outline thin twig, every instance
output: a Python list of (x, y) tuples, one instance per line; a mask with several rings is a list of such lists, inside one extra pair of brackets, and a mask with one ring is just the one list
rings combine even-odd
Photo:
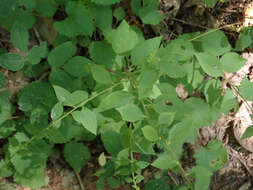
[(76, 176), (80, 186), (81, 190), (85, 190), (85, 188), (82, 182), (82, 180), (79, 174), (79, 173), (74, 170), (74, 172)]

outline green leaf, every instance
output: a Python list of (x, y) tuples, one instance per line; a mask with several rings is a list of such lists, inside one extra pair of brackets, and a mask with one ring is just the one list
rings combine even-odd
[(17, 22), (13, 25), (13, 26), (11, 30), (11, 32), (10, 39), (14, 46), (19, 49), (19, 50), (23, 52), (27, 50), (28, 41), (29, 39), (29, 35), (28, 31), (21, 23)]
[(124, 19), (126, 15), (126, 14), (123, 8), (121, 7), (119, 7), (115, 9), (113, 13), (113, 15), (116, 19), (120, 21)]
[(210, 183), (210, 179), (212, 175), (212, 172), (201, 166), (196, 166), (190, 171), (195, 174), (195, 177), (196, 181), (194, 185), (194, 189), (197, 190), (201, 190), (208, 189), (208, 187)]
[(103, 66), (92, 64), (90, 64), (90, 66), (93, 78), (99, 83), (106, 84), (111, 84), (112, 82), (111, 76), (110, 75)]
[(68, 16), (65, 20), (56, 22), (55, 21), (54, 26), (57, 32), (58, 32), (69, 37), (74, 37), (80, 35), (87, 35), (91, 36), (94, 30), (94, 28), (93, 23), (91, 19), (88, 15), (88, 13), (85, 7), (80, 3), (72, 1), (71, 1), (67, 4), (66, 9), (66, 11), (68, 15)]
[(57, 98), (60, 102), (65, 103), (65, 102), (69, 102), (71, 94), (69, 91), (59, 86), (54, 85), (53, 87)]
[(92, 64), (92, 62), (88, 59), (84, 57), (80, 56), (76, 56), (72, 58), (62, 67), (70, 74), (75, 77), (80, 77), (87, 76), (89, 73), (89, 69), (88, 64)]
[(48, 61), (52, 68), (53, 67), (59, 67), (61, 66), (70, 58), (76, 53), (77, 49), (75, 45), (73, 45), (73, 43), (69, 41), (70, 42), (66, 42), (58, 46), (51, 51), (50, 52), (48, 56)]
[(101, 134), (101, 138), (105, 148), (108, 153), (115, 157), (117, 156), (117, 155), (123, 148), (122, 142), (120, 134), (114, 131), (110, 130), (107, 130)]
[(199, 39), (195, 41), (201, 42), (202, 51), (206, 53), (209, 53), (218, 56), (230, 51), (231, 51), (231, 46), (227, 39), (226, 35), (221, 31), (219, 30), (214, 30), (216, 29), (207, 31), (206, 35), (205, 35), (200, 39)]
[(111, 29), (112, 25), (112, 11), (110, 7), (111, 6), (101, 6), (93, 4), (92, 3), (89, 7), (90, 14), (91, 14), (94, 20), (95, 25), (101, 30), (104, 31), (108, 29)]
[(222, 96), (221, 97), (222, 93), (222, 85), (220, 81), (219, 80), (211, 79), (207, 81), (204, 87), (204, 92), (206, 100), (210, 105), (216, 105), (218, 103)]
[(74, 106), (75, 106), (87, 99), (88, 99), (88, 93), (86, 91), (78, 90), (76, 91), (75, 91), (70, 95), (70, 99), (68, 103), (69, 105)]
[(51, 71), (49, 76), (49, 80), (52, 85), (55, 85), (60, 86), (70, 91), (74, 90), (75, 85), (76, 83), (74, 82), (76, 82), (73, 77), (72, 77), (67, 73), (63, 70), (61, 69), (56, 69), (52, 71)]
[(9, 120), (5, 121), (5, 122), (1, 124), (0, 131), (0, 139), (2, 139), (6, 138), (10, 135), (16, 130), (15, 125), (15, 124), (12, 120)]
[(226, 149), (223, 147), (222, 142), (215, 140), (213, 140), (209, 142), (207, 147), (201, 147), (196, 155), (195, 154), (196, 164), (199, 166), (201, 166), (212, 172), (220, 169), (224, 166), (227, 160), (227, 156)]
[(248, 100), (249, 101), (253, 101), (253, 83), (251, 82), (245, 77), (242, 81), (239, 87), (239, 91), (244, 99)]
[(20, 55), (9, 53), (4, 53), (6, 54), (1, 54), (0, 57), (0, 66), (4, 68), (5, 69), (13, 71), (17, 71), (23, 68), (24, 64), (24, 60)]
[(118, 108), (127, 104), (129, 104), (133, 103), (134, 97), (130, 93), (122, 91), (116, 91), (114, 92), (113, 92), (104, 98), (103, 99), (101, 103), (98, 108), (98, 111), (101, 112), (111, 109), (116, 108)]
[(106, 0), (108, 1), (100, 0), (92, 0), (90, 1), (96, 4), (103, 5), (111, 5), (117, 3), (118, 3), (122, 0)]
[(4, 75), (3, 72), (0, 71), (0, 88), (3, 88), (6, 84), (6, 80)]
[(253, 126), (251, 126), (247, 128), (243, 134), (241, 138), (241, 139), (245, 139), (253, 136)]
[(142, 128), (141, 129), (144, 136), (147, 140), (152, 141), (157, 141), (158, 139), (158, 135), (157, 130), (153, 127), (148, 125)]
[(220, 63), (216, 56), (206, 53), (197, 53), (195, 54), (197, 58), (200, 65), (204, 71), (205, 72), (209, 75), (214, 77), (218, 77), (223, 76), (221, 64)]
[[(113, 50), (118, 54), (122, 54), (130, 51), (138, 44), (139, 40), (138, 34), (133, 30), (130, 27), (125, 20), (123, 20), (116, 30), (110, 30), (109, 32), (107, 31), (106, 35), (105, 35), (107, 39), (112, 45)], [(124, 38), (121, 37), (124, 36)]]
[(56, 2), (55, 4), (55, 1), (47, 0), (36, 0), (37, 5), (36, 8), (36, 12), (37, 10), (39, 14), (44, 17), (52, 17), (55, 13), (57, 9), (58, 6)]
[(56, 143), (66, 143), (72, 139), (72, 138), (76, 137), (81, 134), (82, 134), (84, 130), (82, 126), (78, 124), (73, 120), (72, 116), (69, 116), (61, 120), (61, 125), (59, 128), (53, 127), (49, 129), (47, 133), (47, 137), (51, 142)]
[(96, 114), (87, 108), (83, 108), (82, 111), (74, 111), (72, 114), (72, 115), (74, 119), (75, 120), (79, 123), (81, 123), (85, 129), (86, 129), (95, 135), (97, 134), (97, 121)]
[(132, 104), (126, 104), (126, 105), (119, 108), (115, 108), (120, 112), (122, 118), (124, 121), (135, 122), (141, 120), (143, 120), (145, 117), (140, 109), (136, 105)]
[(56, 103), (58, 104), (54, 104), (56, 105), (52, 108), (51, 112), (51, 116), (52, 120), (56, 120), (61, 117), (61, 116), (63, 113), (63, 107), (61, 102)]
[(71, 142), (67, 144), (66, 144), (64, 148), (64, 156), (67, 161), (74, 170), (79, 173), (83, 167), (87, 162), (90, 158), (91, 156), (88, 148), (82, 144), (80, 143), (75, 142)]
[(42, 58), (45, 58), (48, 52), (47, 47), (47, 43), (45, 42), (43, 42), (39, 45), (41, 46), (34, 46), (30, 49), (26, 58), (29, 63), (33, 65), (38, 64)]
[(15, 6), (17, 2), (16, 0), (1, 0), (0, 7), (0, 17), (5, 18), (9, 16), (13, 11), (13, 9)]
[(154, 85), (157, 80), (158, 76), (158, 75), (157, 71), (152, 69), (153, 70), (146, 70), (142, 71), (141, 75), (140, 76), (140, 81), (138, 87), (138, 91), (139, 99), (142, 99), (148, 97), (152, 92), (153, 85)]
[(144, 7), (141, 8), (138, 12), (138, 17), (139, 15), (141, 19), (144, 24), (148, 24), (155, 25), (159, 24), (162, 19), (163, 19), (163, 15), (162, 14), (158, 12), (158, 8), (159, 4), (158, 1), (154, 0), (150, 2), (149, 3), (149, 4)]
[(204, 0), (206, 5), (207, 5), (212, 8), (215, 6), (218, 1), (219, 0)]
[(145, 185), (145, 186), (144, 190), (171, 190), (171, 189), (170, 185), (163, 180), (164, 179), (159, 178), (157, 179), (152, 179), (148, 181)]
[(108, 69), (112, 69), (113, 66), (115, 62), (116, 55), (112, 48), (110, 44), (109, 44), (105, 41), (94, 41), (96, 42), (92, 42), (89, 47), (89, 53), (91, 57), (96, 64), (103, 65)]
[(176, 165), (176, 161), (172, 159), (173, 158), (169, 155), (167, 154), (163, 154), (159, 156), (151, 165), (159, 169), (165, 170), (166, 169), (173, 169)]
[(158, 124), (161, 125), (165, 125), (170, 126), (173, 122), (175, 117), (175, 113), (173, 112), (164, 112), (163, 114), (162, 112), (159, 116), (159, 120)]
[(41, 105), (45, 106), (46, 109), (49, 113), (51, 109), (56, 103), (56, 97), (52, 87), (47, 83), (41, 82), (34, 82), (27, 85), (23, 88), (19, 94), (18, 102), (19, 108), (23, 111), (28, 111), (32, 110)]
[(234, 108), (234, 112), (237, 112), (238, 106), (239, 106), (238, 103), (236, 96), (234, 95), (231, 89), (227, 88), (226, 92), (223, 98), (221, 105), (221, 113), (227, 114), (230, 110)]
[(246, 60), (239, 56), (241, 55), (238, 54), (233, 52), (229, 52), (225, 54), (224, 54), (220, 60), (221, 66), (223, 70), (224, 68), (224, 71), (229, 72), (235, 72), (239, 70), (246, 62)]
[(139, 44), (135, 46), (131, 53), (131, 60), (134, 65), (141, 65), (139, 66), (146, 64), (151, 56), (156, 53), (156, 52), (159, 48), (161, 41), (162, 37), (154, 37), (156, 38), (149, 39), (139, 43)]

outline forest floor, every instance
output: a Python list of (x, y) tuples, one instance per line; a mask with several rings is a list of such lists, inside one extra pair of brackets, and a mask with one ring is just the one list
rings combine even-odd
[[(226, 34), (232, 46), (238, 37), (240, 28), (249, 24), (250, 20), (244, 17), (250, 13), (244, 13), (252, 7), (251, 16), (253, 16), (253, 4), (252, 0), (231, 0), (225, 3), (220, 2), (213, 8), (208, 8), (204, 5), (202, 0), (161, 0), (160, 11), (165, 14), (165, 20), (158, 26), (153, 27), (141, 25), (143, 31), (147, 38), (159, 35), (163, 35), (165, 41), (169, 41), (184, 33), (199, 31), (205, 31), (211, 28), (217, 28), (221, 27)], [(248, 190), (253, 189), (253, 153), (247, 147), (247, 143), (253, 142), (253, 137), (242, 142), (239, 142), (234, 134), (234, 130), (244, 122), (247, 122), (251, 113), (245, 107), (244, 103), (238, 98), (240, 105), (239, 111), (230, 113), (226, 116), (222, 116), (219, 121), (210, 126), (202, 128), (198, 131), (198, 138), (193, 144), (185, 144), (184, 149), (184, 153), (181, 160), (184, 168), (187, 171), (191, 169), (195, 163), (193, 156), (193, 152), (198, 150), (201, 146), (205, 146), (210, 140), (215, 139), (222, 141), (227, 150), (228, 156), (228, 161), (224, 168), (218, 171), (213, 174), (210, 186), (210, 190)], [(39, 189), (42, 190), (84, 190), (79, 186), (82, 184), (85, 190), (95, 190), (97, 178), (94, 174), (100, 166), (98, 163), (98, 157), (104, 150), (99, 140), (96, 139), (87, 145), (90, 149), (93, 156), (80, 174), (75, 173), (66, 163), (63, 159), (49, 159), (46, 174), (49, 186)], [(234, 83), (239, 82), (244, 76), (248, 76), (248, 78), (253, 79), (253, 52), (249, 48), (246, 52), (242, 52), (242, 56), (248, 61), (245, 67), (228, 78)], [(30, 190), (30, 188), (26, 188), (14, 185), (9, 179), (0, 179), (0, 190)], [(9, 86), (10, 90), (14, 90), (27, 83), (21, 76), (15, 76), (9, 79)], [(153, 167), (149, 167), (143, 171), (144, 180), (141, 189), (144, 189), (144, 184), (151, 178), (156, 171)], [(184, 182), (181, 175), (170, 172), (168, 174), (172, 179), (169, 183), (179, 185)], [(123, 185), (115, 189), (128, 190), (132, 188), (128, 185)], [(136, 19), (129, 16), (129, 21)], [(15, 86), (18, 80), (22, 82)], [(246, 143), (246, 148), (241, 145)], [(110, 190), (107, 186), (105, 189)]]

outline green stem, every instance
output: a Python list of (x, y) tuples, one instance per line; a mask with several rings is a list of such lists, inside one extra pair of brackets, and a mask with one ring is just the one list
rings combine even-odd
[(167, 150), (172, 156), (172, 160), (173, 158), (176, 162), (176, 163), (184, 176), (190, 189), (192, 189), (193, 190), (191, 181), (190, 180), (188, 176), (190, 175), (183, 169), (183, 168), (179, 160), (178, 160), (176, 155), (174, 151), (172, 151), (170, 147), (164, 138), (162, 138), (162, 143), (163, 141), (164, 146)]
[(133, 150), (132, 152), (133, 148), (133, 141), (134, 143), (133, 134), (132, 124), (131, 122), (129, 127), (130, 129), (130, 155), (131, 171), (133, 185), (133, 189), (134, 188), (137, 190), (139, 190), (139, 188), (137, 184), (136, 179), (134, 168), (134, 163), (135, 159), (134, 161)]

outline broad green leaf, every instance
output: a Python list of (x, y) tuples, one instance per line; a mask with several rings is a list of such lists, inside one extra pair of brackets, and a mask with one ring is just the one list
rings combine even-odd
[(226, 92), (223, 98), (221, 105), (221, 113), (227, 114), (230, 110), (234, 108), (234, 112), (237, 112), (238, 106), (239, 106), (238, 103), (236, 96), (234, 95), (231, 89), (227, 88)]
[(220, 30), (217, 30), (213, 29), (215, 30), (210, 30), (206, 32), (206, 36), (205, 34), (201, 39), (197, 39), (196, 41), (201, 42), (202, 51), (206, 53), (209, 53), (218, 56), (230, 51), (231, 50), (231, 46), (227, 39), (226, 35)]
[(118, 20), (123, 20), (125, 18), (126, 14), (123, 8), (121, 7), (116, 8), (113, 12), (113, 16)]
[(106, 0), (108, 1), (100, 0), (92, 0), (90, 1), (96, 4), (103, 5), (111, 5), (117, 3), (118, 3), (122, 0)]
[(216, 56), (206, 53), (197, 53), (195, 54), (197, 58), (200, 65), (204, 71), (205, 72), (209, 75), (214, 77), (218, 77), (223, 76), (221, 64), (220, 63)]
[(72, 77), (67, 73), (63, 70), (61, 69), (56, 69), (52, 71), (51, 71), (49, 76), (49, 80), (52, 85), (55, 85), (60, 86), (70, 91), (74, 90), (75, 85), (74, 87), (76, 81), (75, 81), (73, 77)]
[(76, 137), (81, 134), (84, 130), (82, 126), (76, 123), (77, 122), (73, 120), (72, 116), (69, 116), (61, 120), (61, 125), (59, 128), (53, 127), (48, 130), (46, 138), (48, 138), (51, 142), (56, 143), (66, 143), (72, 139), (72, 138)]
[(168, 62), (163, 60), (162, 60), (160, 64), (161, 65), (161, 69), (162, 73), (172, 78), (181, 78), (185, 76), (186, 74), (183, 67), (177, 63)]
[(111, 109), (116, 108), (118, 108), (127, 104), (133, 103), (134, 97), (130, 93), (122, 91), (117, 91), (113, 92), (104, 98), (103, 99), (101, 103), (98, 108), (98, 111), (101, 112)]
[(238, 54), (233, 52), (229, 52), (225, 54), (224, 54), (220, 60), (221, 66), (224, 71), (229, 72), (235, 72), (239, 70), (246, 62), (246, 60), (239, 56), (241, 55)]
[(210, 183), (210, 179), (212, 175), (212, 172), (201, 166), (196, 166), (192, 168), (191, 173), (195, 173), (194, 174), (196, 181), (194, 185), (194, 190), (204, 190), (208, 189), (208, 187)]
[(17, 71), (23, 68), (24, 64), (24, 60), (20, 55), (11, 53), (4, 53), (6, 54), (1, 54), (0, 57), (0, 66), (4, 68), (5, 69), (13, 71)]
[(75, 45), (74, 46), (72, 42), (68, 41), (58, 46), (51, 51), (50, 52), (48, 56), (48, 61), (52, 68), (53, 67), (58, 67), (62, 66), (65, 62), (75, 54), (77, 50), (77, 49)]
[(10, 92), (8, 91), (3, 91), (1, 92), (0, 93), (0, 108), (1, 106), (0, 113), (0, 125), (1, 125), (6, 121), (10, 119), (13, 120), (11, 119), (12, 111), (12, 106), (9, 100), (11, 96)]
[(53, 87), (57, 98), (60, 102), (65, 103), (65, 102), (69, 102), (70, 100), (71, 93), (67, 90), (59, 86), (55, 85)]
[(92, 62), (88, 59), (84, 57), (80, 56), (76, 56), (72, 58), (62, 67), (70, 74), (75, 77), (80, 77), (87, 76), (89, 73), (89, 68), (88, 64), (92, 64)]
[(111, 29), (112, 25), (112, 19), (113, 19), (112, 15), (112, 11), (110, 7), (111, 6), (101, 6), (93, 4), (92, 3), (89, 7), (90, 14), (91, 14), (94, 20), (94, 22), (95, 26), (99, 28), (100, 30), (104, 31), (108, 29)]
[(140, 76), (140, 81), (138, 87), (138, 91), (139, 99), (142, 99), (148, 97), (152, 92), (153, 85), (154, 85), (158, 77), (158, 74), (156, 70), (143, 70)]
[(161, 41), (162, 37), (154, 37), (156, 38), (149, 39), (139, 43), (139, 44), (135, 46), (131, 53), (131, 60), (134, 65), (140, 65), (140, 66), (145, 64), (149, 61), (154, 61), (151, 57), (153, 53), (155, 56), (157, 49), (158, 51)]
[(36, 0), (37, 5), (36, 8), (36, 12), (37, 10), (39, 14), (44, 17), (52, 17), (55, 13), (57, 9), (58, 6), (56, 2), (55, 4), (55, 1), (49, 0)]
[(41, 59), (46, 57), (48, 51), (47, 48), (47, 43), (45, 42), (43, 42), (39, 45), (41, 46), (32, 46), (34, 47), (30, 49), (26, 58), (29, 63), (33, 65), (37, 64), (39, 63)]
[(237, 41), (236, 40), (235, 48), (236, 50), (241, 51), (248, 47), (250, 47), (253, 43), (253, 38), (252, 36), (253, 28), (252, 26), (250, 27), (244, 27), (241, 31), (239, 35), (239, 37)]
[(95, 135), (97, 134), (97, 121), (96, 114), (87, 108), (83, 108), (82, 111), (74, 111), (72, 114), (72, 115), (74, 119), (75, 120), (79, 123), (81, 123), (85, 129), (86, 129)]
[(74, 91), (70, 96), (69, 105), (75, 106), (82, 102), (88, 98), (88, 93), (86, 91), (78, 90), (76, 91)]
[(222, 142), (214, 140), (213, 140), (209, 142), (207, 147), (201, 147), (196, 155), (194, 156), (196, 160), (196, 164), (199, 166), (201, 166), (212, 172), (220, 169), (224, 166), (227, 160), (227, 156), (226, 149), (223, 147)]
[(144, 136), (147, 140), (152, 141), (157, 141), (158, 139), (158, 135), (157, 130), (153, 127), (148, 125), (142, 128), (141, 129)]
[(0, 71), (0, 88), (3, 88), (6, 84), (6, 80), (4, 75), (3, 72)]
[(49, 113), (51, 109), (56, 103), (57, 101), (53, 88), (47, 83), (41, 82), (34, 82), (27, 85), (23, 88), (19, 94), (18, 102), (19, 108), (20, 109), (23, 111), (29, 111), (41, 105), (45, 106), (46, 109)]
[(163, 19), (163, 15), (162, 14), (158, 12), (158, 8), (159, 4), (158, 1), (154, 0), (148, 4), (148, 5), (141, 8), (138, 12), (138, 17), (139, 15), (141, 19), (144, 24), (158, 25), (161, 21)]
[(69, 37), (74, 37), (80, 35), (87, 35), (91, 36), (94, 30), (93, 22), (92, 21), (88, 14), (87, 10), (86, 9), (82, 4), (78, 2), (71, 1), (67, 4), (66, 9), (66, 11), (68, 15), (68, 16), (65, 20), (56, 22), (55, 21), (54, 26), (57, 32), (58, 32)]
[(218, 1), (219, 0), (204, 0), (205, 4), (212, 8), (215, 6)]
[(253, 83), (251, 82), (246, 78), (244, 78), (241, 83), (239, 87), (239, 91), (244, 99), (248, 100), (249, 101), (253, 101)]
[(60, 117), (63, 113), (63, 106), (61, 102), (59, 102), (56, 104), (55, 105), (52, 109), (51, 112), (51, 116), (52, 120), (57, 120), (59, 117), (60, 119)]
[[(130, 51), (137, 45), (139, 41), (139, 37), (137, 33), (132, 29), (130, 27), (125, 20), (123, 20), (116, 30), (113, 30), (107, 31), (106, 36), (105, 34), (106, 38), (112, 45), (113, 50), (118, 54), (122, 54)], [(124, 36), (124, 38), (121, 37)]]
[(14, 46), (19, 49), (19, 50), (23, 52), (27, 50), (28, 41), (29, 39), (29, 35), (28, 31), (21, 23), (17, 22), (12, 26), (10, 37), (10, 39)]
[(211, 105), (216, 105), (219, 100), (220, 100), (222, 96), (221, 97), (222, 93), (222, 86), (221, 82), (217, 79), (218, 80), (212, 79), (211, 79), (207, 81), (204, 87), (204, 94), (207, 102)]
[(112, 48), (110, 44), (109, 44), (105, 41), (94, 41), (96, 42), (92, 42), (89, 47), (89, 53), (91, 57), (96, 64), (103, 65), (108, 69), (112, 69), (113, 66), (115, 62), (116, 55)]
[(247, 128), (243, 134), (241, 138), (241, 139), (245, 139), (253, 136), (253, 126), (251, 126)]
[(141, 120), (143, 120), (145, 117), (139, 107), (133, 104), (126, 104), (126, 105), (119, 108), (116, 108), (119, 112), (120, 113), (122, 118), (124, 121), (135, 122)]
[(13, 169), (11, 167), (7, 166), (5, 161), (4, 160), (3, 158), (0, 162), (0, 176), (3, 177), (11, 177), (9, 176), (13, 175), (13, 170), (12, 172)]
[(173, 158), (169, 155), (167, 154), (163, 154), (159, 156), (151, 165), (159, 169), (164, 169), (162, 170), (169, 169), (173, 169), (176, 165), (176, 161), (172, 159)]
[(163, 112), (165, 113), (161, 113), (159, 116), (159, 125), (165, 125), (170, 126), (173, 122), (175, 117), (175, 113), (173, 112)]
[(16, 130), (15, 128), (15, 124), (12, 120), (9, 120), (5, 121), (5, 122), (1, 124), (0, 131), (0, 139), (2, 139), (6, 138), (10, 135), (12, 135), (10, 134)]
[(15, 6), (17, 2), (17, 0), (1, 0), (0, 7), (0, 16), (1, 18), (5, 18), (9, 16), (13, 11), (13, 9)]
[(67, 144), (66, 144), (64, 148), (64, 156), (67, 161), (74, 170), (79, 173), (83, 167), (87, 162), (90, 158), (91, 156), (88, 148), (82, 144), (80, 143), (75, 142), (71, 142)]
[[(39, 167), (37, 168), (29, 168), (29, 169), (24, 176), (24, 174), (19, 174), (17, 171), (14, 176), (14, 181), (17, 183), (23, 185), (21, 186), (29, 187), (35, 189), (37, 189), (41, 187), (46, 185), (45, 174), (44, 175), (45, 169), (44, 167)], [(20, 164), (22, 164), (21, 162)]]
[(107, 84), (111, 84), (112, 82), (112, 81), (111, 77), (109, 73), (103, 66), (92, 64), (90, 64), (90, 68), (91, 68), (92, 75), (95, 81), (99, 82), (97, 83)]
[(122, 150), (123, 150), (122, 142), (120, 134), (114, 131), (110, 130), (106, 130), (105, 132), (102, 132), (101, 137), (102, 141), (107, 152), (113, 156), (116, 157), (118, 153)]
[(145, 185), (145, 186), (144, 190), (171, 190), (171, 188), (169, 184), (164, 180), (160, 178), (156, 179), (154, 179), (148, 180), (148, 181)]

